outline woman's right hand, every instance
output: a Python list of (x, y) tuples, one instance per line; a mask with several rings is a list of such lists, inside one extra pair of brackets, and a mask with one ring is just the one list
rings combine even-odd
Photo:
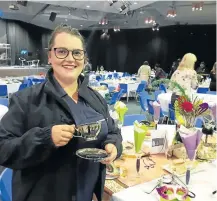
[(72, 139), (75, 132), (75, 125), (56, 125), (52, 127), (51, 132), (51, 138), (55, 146), (58, 147), (64, 146)]

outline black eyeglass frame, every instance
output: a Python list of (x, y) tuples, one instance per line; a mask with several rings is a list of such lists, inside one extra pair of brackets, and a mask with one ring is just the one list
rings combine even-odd
[[(68, 48), (53, 48), (56, 58), (61, 59), (65, 59), (69, 54), (69, 52), (71, 52), (74, 59), (80, 61), (84, 59), (85, 57), (86, 52), (87, 51), (78, 49), (70, 50), (66, 49)], [(61, 58), (57, 56), (56, 51), (58, 49), (62, 49), (67, 50), (68, 53), (67, 54), (65, 57)], [(83, 57), (84, 58), (80, 59), (75, 58), (74, 54), (72, 53), (75, 51), (79, 51), (83, 52)], [(52, 49), (49, 49), (50, 52)]]

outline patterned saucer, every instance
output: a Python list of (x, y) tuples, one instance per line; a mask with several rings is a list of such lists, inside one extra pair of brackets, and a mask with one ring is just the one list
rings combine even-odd
[(106, 151), (101, 149), (93, 148), (84, 148), (82, 149), (78, 149), (80, 150), (76, 151), (76, 155), (81, 158), (89, 160), (94, 160), (92, 161), (98, 162), (106, 158), (107, 156), (108, 158), (108, 155)]

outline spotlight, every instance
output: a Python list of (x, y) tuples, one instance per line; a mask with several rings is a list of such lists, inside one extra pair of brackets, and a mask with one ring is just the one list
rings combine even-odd
[(116, 0), (108, 0), (110, 6), (111, 6), (118, 1)]
[(120, 9), (120, 13), (124, 11), (127, 7), (124, 3), (120, 8), (119, 11)]
[(176, 10), (174, 9), (172, 9), (168, 11), (167, 14), (168, 19), (169, 18), (173, 18), (177, 16)]
[(103, 31), (103, 32), (101, 36), (99, 37), (103, 40), (109, 40), (110, 36), (108, 33), (108, 29), (104, 30)]
[(192, 4), (192, 11), (202, 11), (203, 9), (203, 2), (199, 2), (201, 3), (196, 3)]
[(156, 23), (154, 24), (153, 25), (152, 30), (155, 31), (159, 31), (159, 25), (160, 24)]
[(105, 18), (104, 18), (98, 22), (100, 23), (98, 24), (103, 25), (107, 25), (108, 24), (108, 20)]
[(149, 18), (145, 18), (145, 24), (154, 24), (155, 23), (155, 19), (154, 21), (153, 17), (147, 17)]
[(120, 27), (118, 26), (116, 26), (113, 28), (114, 32), (120, 32)]

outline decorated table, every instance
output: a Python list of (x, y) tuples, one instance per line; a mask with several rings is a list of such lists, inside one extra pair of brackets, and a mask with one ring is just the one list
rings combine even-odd
[[(160, 103), (161, 107), (164, 112), (168, 112), (169, 110), (169, 104), (171, 103), (171, 99), (172, 93), (170, 92), (168, 93), (163, 93), (158, 95), (158, 100)], [(216, 104), (217, 100), (217, 96), (215, 95), (207, 94), (195, 93), (191, 95), (195, 96), (194, 97), (196, 96), (209, 104), (209, 106), (213, 106), (211, 105)]]
[[(155, 162), (154, 168), (147, 169), (142, 162), (140, 169), (140, 178), (135, 177), (136, 169), (136, 156), (126, 154), (124, 150), (124, 153), (120, 160), (115, 161), (114, 165), (122, 169), (120, 177), (113, 180), (106, 180), (105, 185), (105, 192), (111, 196), (111, 200), (116, 201), (130, 201), (134, 200), (138, 201), (142, 201), (146, 200), (151, 201), (157, 201), (159, 197), (155, 190), (151, 195), (144, 193), (150, 191), (156, 186), (157, 182), (162, 175), (166, 175), (169, 173), (162, 167), (166, 167), (170, 162), (165, 156), (165, 154), (159, 154), (151, 155), (151, 159)], [(196, 193), (196, 198), (192, 199), (196, 201), (205, 200), (215, 200), (216, 196), (212, 195), (212, 193), (216, 188), (216, 181), (214, 175), (216, 175), (216, 164), (212, 163), (201, 163), (200, 168), (197, 173), (192, 173), (190, 184), (188, 186), (192, 192)], [(126, 126), (121, 128), (121, 131), (123, 139), (123, 145), (125, 148), (125, 143), (133, 143), (134, 139), (134, 130), (133, 126)], [(151, 145), (150, 137), (144, 140), (144, 145)], [(182, 175), (181, 179), (185, 182), (185, 177)], [(147, 163), (146, 158), (145, 159), (145, 163)]]
[(0, 120), (1, 120), (3, 116), (7, 113), (8, 109), (9, 108), (5, 106), (0, 104)]
[[(188, 96), (183, 88), (175, 82), (174, 84), (183, 94), (175, 101), (174, 106), (178, 126), (175, 125), (175, 122), (168, 124), (168, 121), (160, 121), (160, 109), (162, 105), (155, 101), (152, 106), (154, 111), (153, 116), (157, 125), (153, 124), (153, 122), (143, 121), (142, 122), (134, 121), (133, 128), (127, 127), (122, 127), (121, 132), (123, 139), (123, 152), (122, 156), (119, 160), (115, 161), (112, 167), (107, 167), (107, 179), (113, 176), (112, 181), (106, 181), (106, 187), (112, 195), (114, 201), (134, 200), (163, 201), (168, 200), (175, 201), (180, 200), (184, 201), (197, 200), (214, 200), (217, 188), (215, 176), (216, 166), (216, 134), (215, 130), (216, 124), (216, 110), (215, 95), (210, 96), (193, 94)], [(117, 102), (114, 108), (118, 115), (118, 120), (122, 122), (122, 112), (127, 110), (126, 105)], [(204, 125), (202, 129), (194, 127), (196, 118), (203, 118)], [(162, 94), (167, 96), (169, 94)]]
[[(212, 192), (216, 190), (216, 166), (213, 164), (207, 164), (206, 169), (207, 167), (206, 171), (197, 173), (196, 174), (192, 174), (192, 181), (191, 179), (192, 184), (189, 185), (189, 189), (196, 194), (196, 197), (191, 199), (191, 200), (198, 201), (205, 201), (205, 200), (209, 201), (213, 201), (217, 199), (217, 196), (212, 194)], [(130, 201), (134, 200), (139, 201), (158, 201), (159, 199), (159, 195), (154, 190), (152, 194), (148, 194), (145, 192), (149, 192), (153, 189), (157, 182), (157, 180), (152, 180), (152, 181), (145, 183), (132, 187), (125, 189), (112, 195), (112, 200), (115, 201)], [(180, 178), (184, 181), (184, 177)]]

